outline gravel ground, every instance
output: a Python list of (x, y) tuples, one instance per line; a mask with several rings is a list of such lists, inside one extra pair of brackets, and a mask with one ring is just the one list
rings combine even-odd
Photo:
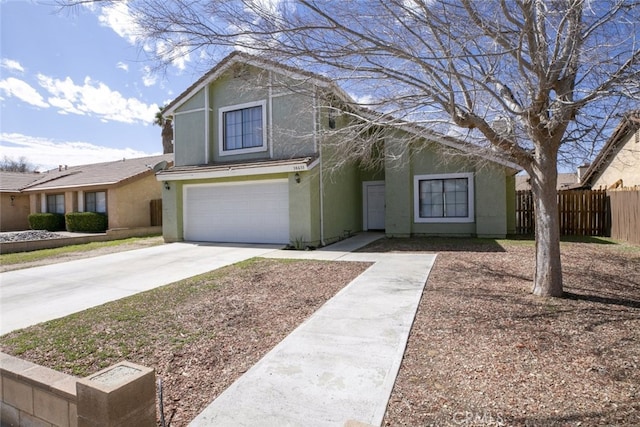
[(62, 238), (66, 236), (56, 233), (43, 230), (28, 230), (30, 231), (8, 232), (4, 232), (0, 233), (0, 243), (11, 242), (27, 241), (44, 240)]

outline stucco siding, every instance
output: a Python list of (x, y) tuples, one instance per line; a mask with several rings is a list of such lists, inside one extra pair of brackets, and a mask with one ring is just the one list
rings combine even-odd
[(180, 114), (175, 116), (174, 125), (174, 147), (175, 162), (176, 166), (207, 164), (207, 155), (205, 147), (205, 115), (204, 111), (195, 111), (190, 113)]
[(324, 181), (323, 189), (324, 199), (323, 207), (324, 217), (324, 240), (326, 244), (331, 243), (341, 239), (352, 233), (357, 232), (362, 230), (362, 193), (361, 184), (358, 171), (354, 165), (350, 164), (343, 167), (340, 170), (334, 171), (325, 170), (323, 175)]
[(621, 179), (625, 187), (640, 186), (640, 130), (638, 130), (627, 139), (619, 148), (615, 153), (613, 158), (609, 164), (592, 186), (595, 189), (609, 187)]
[(205, 106), (205, 90), (200, 90), (190, 98), (185, 101), (181, 106), (176, 109), (176, 113), (179, 115), (181, 113), (188, 112), (194, 110), (203, 109)]
[(107, 212), (109, 219), (109, 228), (126, 228), (147, 227), (151, 225), (150, 208), (150, 200), (162, 198), (162, 183), (157, 181), (153, 174), (149, 174), (147, 177), (113, 188), (108, 191), (107, 198), (108, 207)]
[[(388, 236), (402, 237), (414, 235), (480, 236), (485, 237), (503, 237), (507, 234), (508, 222), (508, 195), (509, 185), (506, 179), (505, 169), (498, 165), (486, 162), (476, 165), (470, 158), (456, 155), (452, 151), (442, 149), (440, 145), (433, 143), (414, 144), (413, 149), (410, 153), (399, 135), (394, 138), (388, 138), (385, 144), (388, 156), (385, 173), (386, 187), (386, 232)], [(471, 222), (418, 222), (414, 214), (415, 195), (418, 190), (414, 186), (414, 177), (422, 175), (436, 175), (445, 177), (449, 174), (461, 173), (472, 173), (474, 215)]]
[(318, 246), (320, 243), (319, 200), (318, 193), (319, 177), (318, 168), (311, 171), (300, 173), (300, 184), (295, 181), (295, 174), (290, 174), (289, 179), (290, 192), (289, 205), (290, 237), (290, 244), (296, 245), (304, 247), (309, 246)]
[(0, 196), (0, 231), (11, 231), (28, 230), (29, 228), (28, 216), (30, 213), (30, 199), (29, 195), (14, 193), (2, 193)]
[(272, 119), (273, 127), (272, 131), (273, 141), (273, 158), (280, 159), (309, 156), (315, 154), (314, 138), (313, 99), (303, 94), (295, 94), (291, 93), (272, 98)]
[(412, 181), (411, 168), (409, 167), (410, 157), (401, 136), (388, 137), (385, 143), (386, 158), (385, 163), (385, 198), (386, 202), (385, 217), (385, 227), (387, 235), (393, 237), (409, 237), (412, 231), (413, 197), (411, 190), (412, 186)]
[(507, 233), (507, 199), (505, 177), (504, 173), (501, 168), (486, 165), (478, 170), (475, 175), (475, 187), (476, 230), (475, 232), (478, 237), (505, 237)]

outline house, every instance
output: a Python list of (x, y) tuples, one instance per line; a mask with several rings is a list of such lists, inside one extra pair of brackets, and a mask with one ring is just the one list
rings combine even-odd
[(108, 229), (149, 227), (153, 225), (151, 220), (150, 205), (151, 200), (162, 198), (162, 188), (155, 178), (155, 172), (173, 164), (173, 154), (163, 155), (76, 166), (67, 166), (61, 165), (56, 169), (39, 174), (29, 174), (20, 181), (11, 173), (3, 172), (0, 176), (2, 183), (3, 218), (2, 223), (5, 228), (5, 199), (14, 197), (14, 204), (21, 203), (21, 212), (11, 226), (14, 230), (29, 228), (27, 218), (30, 213), (49, 212), (64, 214), (71, 212), (96, 212), (108, 214)]
[(626, 113), (621, 121), (594, 160), (581, 177), (579, 186), (597, 189), (602, 188), (632, 187), (640, 186), (640, 109)]
[(21, 190), (41, 178), (41, 174), (33, 173), (11, 172), (3, 171), (0, 174), (0, 231), (16, 231), (29, 229), (28, 216), (30, 212), (30, 199), (28, 194), (22, 193)]
[(519, 171), (516, 165), (499, 157), (475, 153), (473, 146), (408, 123), (391, 127), (382, 126), (371, 137), (378, 141), (378, 166), (370, 168), (341, 156), (340, 150), (350, 146), (354, 121), (370, 112), (363, 110), (350, 114), (356, 107), (354, 101), (331, 81), (321, 76), (239, 52), (233, 52), (165, 107), (165, 115), (173, 119), (175, 166), (157, 173), (157, 179), (163, 182), (163, 234), (166, 241), (203, 241), (288, 244), (298, 247), (326, 245), (362, 230), (384, 230), (388, 236), (435, 235), (504, 236), (515, 229), (514, 175)]
[[(567, 190), (573, 188), (578, 181), (578, 173), (558, 173), (557, 180), (557, 190)], [(516, 177), (516, 191), (522, 191), (531, 190), (530, 179), (527, 174), (517, 174)]]

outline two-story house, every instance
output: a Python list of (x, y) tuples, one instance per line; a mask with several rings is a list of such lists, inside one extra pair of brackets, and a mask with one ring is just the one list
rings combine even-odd
[(340, 145), (353, 143), (340, 130), (352, 126), (355, 114), (341, 114), (340, 105), (354, 108), (355, 102), (328, 78), (239, 52), (228, 56), (169, 104), (164, 113), (174, 121), (175, 166), (157, 174), (157, 179), (164, 182), (163, 201), (163, 233), (166, 241), (201, 241), (291, 244), (300, 247), (326, 245), (360, 230), (383, 230), (390, 236), (431, 235), (504, 236), (514, 228), (514, 192), (516, 165), (494, 156), (472, 154), (468, 145), (410, 124), (379, 133), (381, 162), (378, 168), (362, 168), (359, 162), (340, 158)]

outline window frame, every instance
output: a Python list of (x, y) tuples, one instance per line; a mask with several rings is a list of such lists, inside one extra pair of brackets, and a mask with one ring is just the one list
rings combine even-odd
[[(266, 109), (267, 103), (265, 99), (257, 101), (234, 105), (222, 107), (218, 109), (218, 124), (219, 156), (226, 156), (262, 152), (266, 151), (268, 146), (267, 141), (267, 114)], [(225, 149), (225, 113), (252, 108), (255, 107), (261, 107), (262, 131), (262, 145), (260, 146), (234, 149)]]
[[(47, 213), (65, 214), (65, 194), (63, 193), (57, 193), (55, 194), (46, 194), (46, 205)], [(56, 208), (54, 211), (50, 210), (51, 205), (50, 204), (49, 199), (53, 197), (57, 198), (56, 199), (54, 204)], [(59, 204), (58, 200), (58, 196), (62, 198), (62, 212), (58, 212), (57, 209)]]
[[(87, 192), (84, 192), (84, 203), (83, 210), (86, 212), (90, 212), (106, 214), (107, 212), (107, 192), (105, 191), (91, 191)], [(90, 210), (88, 206), (89, 206), (89, 204), (87, 198), (90, 195), (95, 195), (100, 194), (98, 193), (104, 194), (104, 210), (102, 211), (97, 210), (98, 206), (97, 199), (95, 200), (96, 210)]]
[[(414, 223), (471, 223), (475, 222), (474, 195), (474, 173), (452, 173), (448, 174), (436, 174), (414, 175)], [(420, 217), (420, 181), (427, 181), (455, 179), (466, 178), (468, 183), (467, 190), (467, 217)]]

